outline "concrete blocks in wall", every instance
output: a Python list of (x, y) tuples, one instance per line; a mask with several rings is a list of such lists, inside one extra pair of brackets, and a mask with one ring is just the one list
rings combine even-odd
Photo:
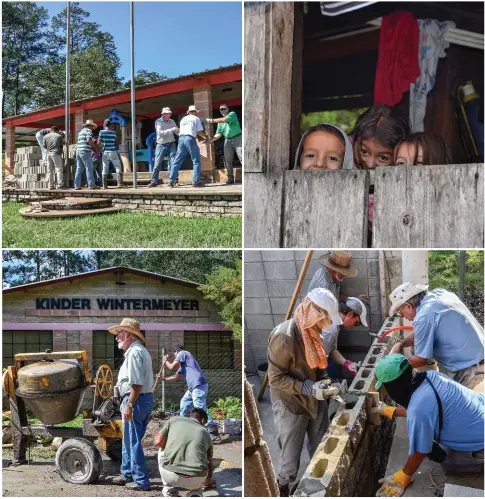
[(361, 394), (366, 394), (374, 383), (375, 379), (375, 368), (363, 366), (359, 370), (352, 383), (349, 388), (348, 393)]
[(372, 345), (367, 354), (362, 364), (363, 367), (375, 367), (377, 363), (384, 357), (386, 348), (385, 344), (378, 343)]
[(346, 395), (346, 404), (342, 404), (335, 414), (331, 424), (332, 432), (336, 434), (348, 435), (352, 452), (355, 452), (362, 436), (368, 419), (366, 408), (366, 396), (356, 396), (353, 399), (351, 395)]

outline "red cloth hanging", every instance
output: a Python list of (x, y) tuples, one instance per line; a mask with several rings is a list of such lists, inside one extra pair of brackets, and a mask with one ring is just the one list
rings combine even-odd
[(418, 55), (419, 45), (419, 28), (417, 20), (411, 12), (393, 12), (382, 19), (380, 35), (378, 59), (374, 91), (374, 104), (381, 103), (392, 107), (401, 101), (403, 93), (409, 90), (410, 84), (415, 82), (420, 75)]

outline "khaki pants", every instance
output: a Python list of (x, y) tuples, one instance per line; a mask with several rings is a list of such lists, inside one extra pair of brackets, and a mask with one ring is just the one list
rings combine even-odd
[(440, 464), (446, 471), (453, 472), (483, 473), (484, 465), (484, 450), (474, 451), (459, 451), (448, 448), (446, 446), (442, 445), (447, 455), (445, 461)]
[(162, 496), (166, 497), (179, 496), (179, 490), (187, 490), (193, 493), (199, 493), (201, 497), (203, 485), (206, 479), (206, 476), (200, 477), (191, 477), (181, 476), (176, 473), (167, 470), (160, 466), (159, 468), (162, 481), (164, 486), (162, 490)]
[(458, 383), (472, 390), (479, 384), (484, 381), (484, 366), (483, 362), (459, 371), (454, 372), (447, 369), (440, 365), (439, 366), (439, 371), (446, 375)]
[(63, 164), (61, 155), (57, 153), (48, 152), (46, 157), (48, 172), (49, 188), (55, 188), (55, 181), (57, 175), (57, 186), (62, 189), (63, 185)]
[(276, 471), (279, 486), (287, 485), (296, 480), (298, 474), (300, 463), (300, 457), (304, 442), (305, 434), (308, 436), (308, 451), (311, 459), (322, 439), (329, 427), (328, 410), (327, 400), (319, 401), (317, 417), (314, 421), (309, 417), (292, 413), (281, 400), (275, 400), (272, 404), (275, 426), (278, 437), (278, 444), (281, 451), (278, 464)]
[(225, 164), (227, 172), (228, 179), (234, 180), (233, 165), (234, 158), (234, 154), (237, 154), (238, 158), (242, 166), (242, 134), (233, 138), (225, 139), (224, 146), (224, 156)]

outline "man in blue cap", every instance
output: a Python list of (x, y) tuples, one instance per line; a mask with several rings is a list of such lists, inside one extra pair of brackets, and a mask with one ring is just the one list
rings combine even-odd
[(406, 418), (409, 447), (409, 457), (401, 469), (379, 481), (382, 485), (375, 496), (402, 496), (405, 490), (413, 481), (413, 476), (427, 456), (440, 463), (446, 471), (483, 473), (484, 437), (484, 395), (466, 388), (437, 371), (414, 372), (409, 360), (401, 354), (394, 353), (383, 358), (376, 366), (375, 374), (377, 379), (376, 388), (384, 387), (391, 399), (398, 403), (401, 407), (388, 406), (382, 402), (373, 411), (391, 419), (396, 416)]

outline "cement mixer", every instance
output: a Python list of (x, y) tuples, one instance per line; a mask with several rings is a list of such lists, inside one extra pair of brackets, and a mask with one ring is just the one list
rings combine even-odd
[[(67, 483), (86, 484), (95, 482), (102, 472), (103, 465), (100, 450), (104, 451), (113, 461), (121, 461), (121, 452), (122, 426), (119, 395), (115, 393), (113, 374), (109, 366), (105, 365), (99, 367), (94, 379), (90, 375), (86, 351), (54, 352), (48, 350), (44, 353), (18, 354), (14, 356), (14, 365), (7, 368), (3, 376), (4, 389), (9, 398), (13, 437), (14, 465), (26, 463), (26, 448), (32, 438), (46, 436), (61, 437), (65, 440), (58, 449), (56, 455), (56, 465), (61, 476)], [(84, 396), (87, 390), (93, 390), (93, 403), (92, 410), (83, 412), (83, 428), (56, 427), (55, 425), (73, 420), (80, 412)], [(27, 407), (41, 423), (42, 424), (28, 424)]]

